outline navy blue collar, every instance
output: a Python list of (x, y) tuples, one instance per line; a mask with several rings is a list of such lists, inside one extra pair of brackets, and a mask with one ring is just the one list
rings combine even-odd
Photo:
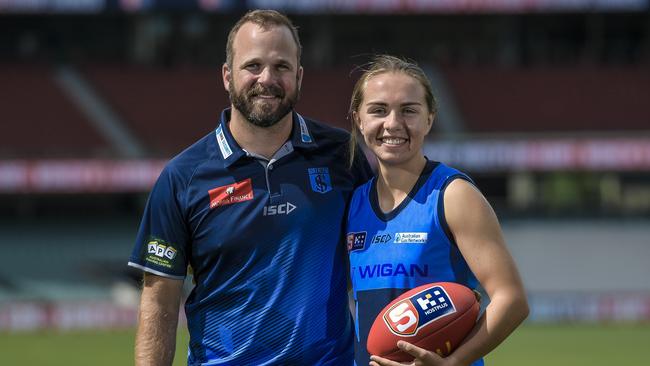
[(433, 161), (427, 159), (427, 160), (420, 175), (408, 194), (399, 205), (389, 212), (384, 213), (380, 207), (377, 189), (377, 176), (373, 177), (371, 183), (369, 197), (371, 206), (377, 217), (381, 220), (385, 222), (389, 221), (396, 217), (409, 203), (413, 199), (420, 189), (426, 182), (430, 178), (431, 174), (440, 163)]
[[(215, 135), (219, 153), (223, 159), (226, 167), (231, 165), (241, 158), (248, 155), (237, 143), (231, 133), (228, 125), (231, 117), (231, 108), (226, 108), (221, 112), (219, 123), (215, 131)], [(294, 111), (292, 111), (292, 123), (293, 123), (290, 140), (294, 148), (311, 149), (318, 147), (313, 136), (309, 129), (305, 120), (302, 116)]]

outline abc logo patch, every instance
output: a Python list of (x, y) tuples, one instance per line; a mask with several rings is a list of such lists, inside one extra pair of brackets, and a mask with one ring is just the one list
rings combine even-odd
[(443, 288), (439, 286), (433, 286), (395, 304), (384, 313), (383, 318), (387, 326), (394, 334), (402, 336), (411, 336), (416, 335), (419, 329), (428, 324), (442, 317), (457, 312), (449, 296)]

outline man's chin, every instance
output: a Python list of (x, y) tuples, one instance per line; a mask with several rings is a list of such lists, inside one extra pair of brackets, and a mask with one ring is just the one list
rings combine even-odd
[(270, 127), (278, 123), (286, 114), (286, 113), (281, 116), (273, 111), (270, 113), (266, 111), (262, 112), (254, 111), (247, 118), (249, 122), (259, 127)]
[(292, 108), (281, 108), (284, 106), (276, 106), (273, 108), (263, 108), (269, 106), (265, 106), (261, 108), (253, 108), (250, 115), (254, 119), (260, 121), (267, 121), (269, 126), (275, 124), (284, 117), (291, 112)]
[(275, 113), (280, 107), (280, 103), (278, 102), (271, 101), (267, 100), (264, 100), (260, 101), (255, 101), (252, 105), (252, 109), (251, 109), (253, 113), (262, 114), (268, 114)]
[(252, 125), (263, 128), (268, 128), (273, 126), (277, 124), (281, 119), (262, 119), (250, 118), (252, 119), (248, 119), (248, 120)]

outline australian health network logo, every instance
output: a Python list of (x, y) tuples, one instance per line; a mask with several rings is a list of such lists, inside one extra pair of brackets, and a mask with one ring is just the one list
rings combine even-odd
[(456, 310), (449, 296), (441, 286), (432, 286), (408, 298), (402, 300), (392, 306), (384, 313), (383, 318), (389, 329), (395, 334), (401, 336), (412, 336), (416, 335), (419, 329), (428, 324), (447, 315), (454, 313)]
[(317, 168), (308, 168), (308, 172), (310, 180), (312, 190), (319, 193), (323, 194), (328, 192), (332, 190), (332, 186), (329, 171), (327, 167), (321, 167)]
[(396, 233), (395, 236), (394, 243), (410, 243), (423, 244), (427, 242), (428, 238), (428, 232), (402, 232), (400, 233)]

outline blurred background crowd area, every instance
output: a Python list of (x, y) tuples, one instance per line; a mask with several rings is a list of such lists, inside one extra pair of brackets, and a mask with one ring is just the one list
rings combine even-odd
[(650, 43), (650, 0), (510, 0), (474, 1), (431, 0), (226, 1), (212, 0), (0, 0), (0, 252), (0, 330), (130, 326), (134, 323), (140, 275), (126, 266), (148, 191), (166, 161), (215, 128), (220, 111), (230, 103), (220, 78), (228, 30), (248, 8), (275, 8), (288, 14), (300, 30), (305, 71), (299, 113), (348, 130), (347, 108), (358, 70), (375, 53), (387, 53), (409, 58), (422, 66), (434, 84), (441, 110), (424, 149), (427, 156), (467, 171), (495, 208), (530, 295), (532, 308), (530, 321), (650, 321)]

